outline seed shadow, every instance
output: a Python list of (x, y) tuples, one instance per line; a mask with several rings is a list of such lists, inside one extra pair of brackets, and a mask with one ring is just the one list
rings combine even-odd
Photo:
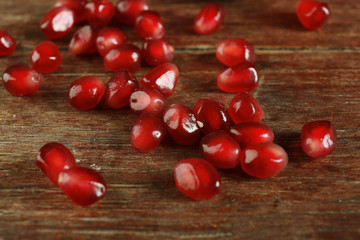
[(290, 12), (276, 12), (278, 13), (265, 14), (263, 18), (265, 24), (271, 27), (278, 28), (283, 28), (296, 31), (305, 31), (298, 19), (296, 15), (296, 13)]

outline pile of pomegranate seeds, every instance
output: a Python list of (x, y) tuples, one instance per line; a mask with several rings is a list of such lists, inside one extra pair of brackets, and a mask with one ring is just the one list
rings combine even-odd
[[(166, 99), (174, 93), (179, 77), (179, 68), (170, 62), (174, 57), (174, 47), (162, 39), (165, 35), (165, 29), (159, 12), (151, 10), (145, 0), (119, 0), (115, 5), (109, 0), (59, 0), (41, 21), (40, 28), (48, 39), (59, 39), (71, 31), (75, 23), (86, 21), (89, 24), (81, 26), (74, 34), (70, 41), (68, 51), (74, 55), (92, 54), (98, 52), (103, 59), (105, 69), (114, 73), (106, 85), (98, 76), (84, 76), (72, 82), (68, 90), (67, 98), (71, 106), (79, 110), (88, 110), (96, 107), (103, 98), (106, 105), (114, 109), (122, 108), (128, 105), (133, 112), (141, 114), (136, 120), (130, 133), (130, 142), (133, 147), (141, 152), (153, 151), (162, 141), (167, 132), (179, 145), (192, 145), (200, 141), (199, 146), (203, 159), (196, 158), (184, 159), (176, 164), (174, 170), (175, 183), (179, 191), (194, 200), (208, 200), (220, 192), (221, 182), (217, 169), (228, 169), (240, 166), (243, 171), (252, 176), (259, 178), (271, 177), (282, 171), (288, 163), (288, 155), (282, 147), (274, 143), (274, 134), (270, 128), (261, 122), (264, 114), (260, 104), (249, 92), (256, 89), (259, 79), (257, 70), (254, 66), (256, 59), (254, 47), (243, 38), (226, 39), (219, 42), (216, 48), (216, 58), (227, 67), (217, 75), (217, 85), (223, 92), (236, 93), (228, 107), (223, 103), (210, 99), (199, 99), (193, 108), (180, 104), (172, 104), (166, 108)], [(43, 146), (37, 156), (36, 163), (47, 177), (77, 204), (87, 206), (96, 202), (105, 196), (107, 188), (105, 181), (100, 174), (91, 169), (77, 166), (73, 155), (63, 144), (52, 142)], [(35, 93), (41, 86), (41, 73), (46, 74), (56, 71), (63, 61), (56, 43), (45, 41), (38, 44), (33, 50), (30, 56), (32, 68), (22, 65), (14, 65), (7, 68), (3, 75), (3, 82), (6, 89), (15, 96), (22, 96)], [(312, 158), (322, 158), (333, 152), (336, 147), (336, 131), (331, 122), (322, 120), (306, 123), (301, 130), (301, 145), (304, 152)], [(301, 0), (297, 6), (296, 13), (301, 23), (310, 30), (318, 29), (327, 19), (329, 12), (328, 5), (311, 0)], [(224, 16), (224, 8), (220, 3), (209, 2), (198, 14), (195, 18), (193, 27), (198, 34), (211, 34), (218, 30)], [(115, 17), (119, 23), (133, 25), (134, 29), (143, 40), (142, 49), (128, 42), (127, 37), (120, 29), (113, 27), (104, 27)], [(0, 29), (0, 56), (9, 56), (15, 51), (16, 41), (5, 31)], [(132, 73), (140, 68), (143, 60), (154, 68), (141, 78), (140, 84)]]

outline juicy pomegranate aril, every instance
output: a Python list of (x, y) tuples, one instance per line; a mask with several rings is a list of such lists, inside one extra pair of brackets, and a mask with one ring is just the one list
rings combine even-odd
[(51, 9), (44, 17), (40, 23), (40, 28), (43, 33), (47, 38), (52, 39), (58, 39), (64, 36), (70, 32), (74, 24), (75, 14), (70, 8), (64, 7), (57, 7), (52, 9)]
[(140, 35), (139, 36), (145, 39), (160, 39), (164, 36), (165, 32), (165, 30), (159, 13), (155, 11), (147, 10), (148, 11), (143, 11), (139, 13), (136, 19), (135, 28), (136, 32)]
[(321, 27), (325, 22), (328, 18), (329, 14), (329, 8), (327, 4), (313, 0), (301, 0), (298, 4), (296, 10), (297, 15), (299, 20), (304, 27), (310, 30), (315, 30)]
[(263, 116), (263, 111), (256, 99), (246, 92), (243, 92), (236, 95), (235, 95), (230, 104), (229, 109), (229, 113), (232, 119), (235, 123), (250, 122), (259, 122), (262, 120)]
[(109, 0), (90, 0), (87, 2), (85, 6), (85, 10), (86, 18), (91, 25), (98, 26), (104, 26), (108, 24), (114, 16), (115, 10), (114, 4)]
[(116, 4), (116, 9), (115, 16), (117, 20), (121, 23), (133, 25), (135, 24), (136, 18), (140, 12), (144, 11), (149, 10), (149, 8), (148, 3), (144, 0), (119, 0)]
[(49, 73), (53, 72), (61, 65), (62, 61), (62, 57), (60, 52), (58, 48), (53, 42), (49, 41), (46, 41), (39, 43), (33, 50), (30, 56), (31, 63), (33, 69), (41, 73)]
[(142, 50), (142, 55), (146, 63), (152, 66), (156, 66), (164, 63), (169, 62), (174, 58), (174, 48), (165, 41), (161, 39), (149, 39), (144, 42)]
[(96, 52), (97, 51), (96, 42), (96, 38), (99, 31), (99, 29), (90, 25), (85, 25), (76, 31), (73, 36), (69, 44), (69, 49), (70, 53), (74, 55), (87, 54), (91, 54)]
[(160, 92), (153, 88), (143, 88), (136, 91), (131, 94), (129, 103), (131, 111), (138, 113), (151, 113), (155, 115), (157, 115), (162, 113), (165, 107), (165, 99), (164, 97)]
[(136, 46), (131, 44), (123, 44), (111, 50), (105, 55), (104, 60), (104, 65), (107, 70), (110, 71), (116, 72), (116, 71), (124, 68), (127, 69), (132, 72), (136, 71), (140, 66), (142, 62), (140, 49)]
[(254, 64), (256, 60), (256, 56), (254, 48), (251, 44), (244, 39), (237, 38), (235, 39), (228, 39), (220, 41), (217, 46), (216, 51), (216, 56), (220, 62), (227, 66), (233, 66), (241, 63), (248, 62)]
[(58, 7), (62, 6), (67, 7), (74, 11), (75, 15), (75, 22), (80, 22), (84, 21), (86, 17), (85, 14), (85, 6), (87, 2), (87, 0), (58, 0), (54, 6), (54, 7)]
[(126, 37), (124, 33), (119, 29), (118, 28), (106, 27), (100, 31), (96, 39), (96, 43), (97, 49), (99, 53), (101, 56), (105, 56), (110, 50), (118, 46), (126, 43)]
[(1, 30), (0, 28), (0, 56), (8, 56), (14, 53), (14, 52), (16, 48), (16, 42), (10, 34), (4, 30)]
[(205, 160), (197, 158), (190, 158), (178, 162), (175, 166), (174, 170), (174, 174), (176, 186), (180, 192), (192, 199), (197, 200), (207, 200), (211, 198), (220, 192), (221, 186), (221, 182), (220, 177), (217, 171), (210, 163)]
[(105, 181), (99, 173), (94, 170), (88, 168), (80, 167), (75, 167), (64, 171), (59, 174), (58, 182), (60, 187), (65, 194), (77, 204), (84, 207), (93, 204), (103, 198), (106, 194), (107, 188)]
[(219, 27), (222, 21), (225, 12), (223, 7), (220, 3), (214, 2), (209, 2), (201, 11), (195, 18), (194, 23), (194, 29), (197, 33), (202, 34), (210, 34), (216, 31)]
[(36, 158), (36, 164), (47, 177), (52, 181), (54, 185), (58, 186), (58, 179), (60, 172), (72, 168), (76, 166), (76, 162), (74, 157), (70, 150), (63, 145), (55, 142), (51, 142), (46, 144), (40, 149)]

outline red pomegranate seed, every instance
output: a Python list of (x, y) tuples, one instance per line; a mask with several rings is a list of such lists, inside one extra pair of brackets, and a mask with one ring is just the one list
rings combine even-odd
[(278, 145), (273, 143), (267, 142), (265, 143), (261, 143), (254, 145), (249, 146), (244, 149), (243, 150), (240, 157), (241, 168), (248, 174), (255, 177), (261, 178), (265, 178), (273, 176), (277, 174), (285, 168), (288, 162), (288, 156), (284, 149)]
[(96, 38), (99, 31), (99, 29), (90, 25), (85, 25), (76, 31), (73, 36), (69, 44), (69, 49), (70, 53), (74, 55), (87, 54), (91, 54), (96, 52), (97, 51), (96, 44)]
[(135, 24), (136, 18), (139, 13), (146, 10), (149, 10), (149, 6), (145, 0), (119, 0), (116, 4), (116, 9), (115, 16), (117, 20), (121, 23), (133, 25)]
[(164, 137), (166, 133), (166, 129), (164, 124), (161, 119), (152, 114), (144, 113), (139, 116), (134, 125), (131, 131), (130, 141), (132, 146), (142, 152), (148, 152), (156, 148), (160, 144)]
[(273, 142), (274, 140), (274, 135), (272, 131), (269, 127), (264, 124), (257, 122), (243, 122), (245, 123), (240, 123), (230, 127), (229, 133), (232, 138), (236, 140), (242, 149), (247, 148), (245, 147), (249, 146), (264, 142)]
[(8, 92), (15, 96), (20, 96), (29, 95), (37, 92), (40, 87), (41, 83), (41, 78), (40, 74), (31, 68), (26, 66), (20, 65), (12, 65), (5, 70), (2, 77), (3, 83), (5, 87)]
[(85, 7), (86, 18), (90, 24), (97, 26), (104, 26), (108, 24), (114, 16), (115, 10), (114, 4), (109, 0), (89, 0)]
[(143, 88), (141, 89), (136, 91), (131, 94), (129, 103), (131, 111), (138, 113), (150, 113), (156, 115), (157, 115), (162, 113), (165, 107), (165, 99), (164, 97), (160, 92), (153, 88)]
[(49, 41), (44, 41), (37, 45), (33, 50), (30, 56), (31, 63), (33, 69), (41, 73), (50, 73), (55, 71), (61, 65), (62, 61), (62, 57), (58, 48), (53, 42)]
[(165, 63), (158, 66), (153, 69), (147, 74), (145, 75), (141, 81), (141, 85), (144, 87), (150, 87), (154, 88), (163, 94), (165, 98), (171, 96), (173, 93), (175, 89), (179, 75), (179, 71), (176, 65), (169, 63)]
[(192, 110), (186, 106), (179, 104), (172, 104), (164, 111), (163, 120), (166, 126), (168, 132), (176, 142), (182, 145), (188, 145), (192, 144), (196, 142), (200, 139), (200, 131), (196, 123), (196, 119), (194, 114)]
[(197, 120), (197, 124), (203, 133), (206, 134), (220, 130), (227, 130), (230, 125), (230, 117), (227, 109), (224, 104), (214, 100), (206, 99), (199, 99), (196, 103), (193, 109)]
[(200, 151), (203, 158), (213, 164), (216, 168), (226, 169), (235, 168), (239, 163), (239, 161), (241, 150), (237, 142), (228, 134), (225, 131), (221, 130), (219, 131), (213, 132), (207, 135), (201, 140), (200, 145)]
[(152, 39), (160, 39), (164, 36), (165, 32), (165, 30), (159, 13), (155, 11), (148, 10), (140, 12), (136, 18), (135, 29), (139, 36), (145, 39), (151, 38)]
[(235, 123), (250, 122), (259, 122), (262, 120), (263, 116), (263, 111), (256, 99), (246, 92), (243, 92), (236, 95), (235, 96), (232, 100), (229, 107), (229, 113), (232, 119)]
[(110, 80), (107, 84), (104, 97), (106, 105), (112, 108), (117, 109), (121, 108), (129, 104), (129, 100), (132, 93), (137, 90), (139, 85), (136, 79), (133, 74), (126, 69), (121, 69), (113, 74)]
[(173, 59), (174, 55), (174, 48), (165, 41), (161, 39), (149, 39), (144, 42), (142, 50), (142, 55), (147, 64), (151, 65), (152, 66), (156, 66), (164, 63), (169, 62)]
[(12, 36), (5, 31), (0, 29), (0, 56), (8, 56), (14, 53), (14, 52), (16, 48), (16, 42), (12, 37)]
[(64, 36), (70, 32), (74, 24), (75, 13), (69, 8), (65, 7), (58, 7), (51, 9), (44, 17), (40, 23), (40, 28), (43, 33), (47, 38), (52, 39), (56, 39), (60, 38)]
[(105, 196), (107, 188), (105, 181), (99, 173), (94, 170), (88, 168), (80, 167), (75, 167), (64, 171), (59, 174), (59, 178), (58, 182), (60, 187), (65, 194), (77, 204), (84, 207), (93, 204), (101, 199)]
[(296, 12), (299, 20), (304, 27), (310, 30), (315, 30), (321, 27), (325, 22), (328, 18), (330, 11), (329, 13), (329, 8), (327, 4), (313, 0), (300, 0), (297, 6)]
[(104, 65), (107, 70), (115, 72), (116, 71), (124, 68), (127, 69), (132, 72), (136, 71), (140, 66), (141, 64), (141, 54), (140, 50), (137, 46), (130, 44), (123, 44), (111, 50), (105, 55), (104, 60)]
[(75, 22), (80, 22), (84, 21), (86, 17), (85, 14), (85, 6), (87, 2), (87, 0), (58, 0), (55, 5), (54, 7), (60, 7), (62, 6), (67, 7), (73, 11), (74, 11), (75, 15)]
[(301, 134), (301, 145), (304, 152), (309, 156), (316, 159), (318, 158), (322, 158), (332, 153), (335, 149), (337, 144), (336, 142), (337, 136), (336, 131), (331, 122), (324, 120), (309, 122), (302, 127)]
[(182, 193), (192, 199), (197, 200), (207, 200), (211, 198), (220, 192), (221, 186), (221, 182), (220, 177), (217, 171), (210, 163), (205, 160), (197, 158), (189, 158), (178, 162), (175, 166), (174, 171), (175, 182), (178, 189)]
[(71, 106), (77, 109), (82, 110), (88, 110), (93, 108), (97, 106), (101, 99), (105, 91), (105, 86), (102, 80), (95, 76), (86, 76), (78, 79), (72, 82), (69, 89), (68, 94), (68, 100)]
[(199, 34), (209, 34), (213, 33), (218, 30), (219, 27), (222, 21), (225, 12), (223, 7), (220, 3), (214, 2), (209, 2), (201, 11), (196, 17), (194, 23), (194, 30)]
[(109, 51), (118, 46), (126, 43), (126, 37), (124, 33), (119, 29), (118, 28), (106, 27), (100, 31), (96, 39), (97, 50), (101, 56), (105, 56)]
[(36, 164), (47, 177), (52, 181), (54, 185), (58, 186), (58, 181), (59, 173), (65, 170), (72, 168), (76, 166), (76, 162), (74, 157), (70, 150), (63, 145), (55, 142), (51, 142), (46, 144), (40, 149), (36, 158)]
[(257, 87), (258, 83), (258, 76), (257, 71), (252, 64), (247, 63), (243, 63), (228, 68), (219, 74), (217, 78), (217, 84), (220, 89), (226, 92), (233, 93), (248, 91), (248, 92), (253, 90)]
[(221, 40), (217, 46), (216, 52), (216, 56), (220, 62), (227, 66), (233, 66), (241, 63), (248, 62), (254, 64), (256, 60), (256, 56), (255, 51), (252, 45), (244, 39), (229, 39), (225, 40)]

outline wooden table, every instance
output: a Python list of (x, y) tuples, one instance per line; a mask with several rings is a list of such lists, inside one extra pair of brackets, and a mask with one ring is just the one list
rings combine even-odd
[[(192, 27), (193, 17), (208, 1), (148, 0), (151, 8), (160, 12), (166, 27), (166, 40), (176, 48), (176, 56), (173, 61), (180, 69), (181, 75), (174, 95), (167, 99), (167, 104), (180, 103), (192, 107), (198, 98), (214, 98), (228, 104), (234, 95), (221, 92), (216, 85), (216, 75), (226, 67), (217, 61), (214, 53), (217, 42), (227, 38), (245, 38), (255, 46), (257, 55), (257, 66), (262, 81), (253, 93), (265, 111), (263, 122), (273, 129), (277, 143), (283, 146), (289, 154), (289, 165), (280, 175), (267, 179), (256, 179), (248, 176), (238, 168), (221, 172), (222, 192), (209, 201), (193, 201), (179, 193), (174, 184), (173, 169), (176, 162), (184, 158), (200, 156), (197, 143), (192, 146), (178, 146), (168, 136), (161, 146), (149, 153), (143, 154), (133, 149), (129, 142), (130, 129), (137, 116), (128, 109), (113, 110), (102, 107), (89, 111), (77, 111), (68, 104), (66, 94), (69, 85), (76, 78), (87, 75), (99, 75), (106, 83), (112, 74), (105, 70), (100, 56), (73, 57), (68, 53), (67, 47), (71, 34), (63, 39), (55, 41), (63, 56), (63, 64), (55, 73), (43, 75), (43, 84), (36, 94), (25, 97), (13, 97), (0, 86), (0, 239), (360, 239), (360, 19), (360, 2), (356, 0), (328, 0), (332, 16), (319, 31), (307, 31), (297, 21), (295, 13), (296, 1), (278, 0), (242, 0), (224, 1), (226, 16), (220, 30), (213, 35), (201, 36), (194, 34)], [(58, 189), (49, 182), (35, 164), (35, 157), (41, 146), (50, 141), (61, 142), (72, 150), (80, 165), (97, 169), (108, 183), (108, 195), (97, 204), (87, 208), (77, 207)], [(46, 39), (39, 30), (39, 22), (55, 1), (0, 0), (1, 28), (5, 29), (17, 40), (18, 48), (12, 56), (0, 59), (0, 71), (13, 64), (29, 64), (29, 54), (35, 45)], [(303, 154), (299, 144), (300, 129), (305, 122), (327, 118), (335, 124), (338, 135), (338, 146), (335, 152), (326, 158), (313, 160)], [(115, 21), (111, 24), (124, 30), (130, 42), (140, 45), (142, 41), (131, 27), (118, 25)], [(152, 68), (145, 65), (134, 74), (139, 79)]]

